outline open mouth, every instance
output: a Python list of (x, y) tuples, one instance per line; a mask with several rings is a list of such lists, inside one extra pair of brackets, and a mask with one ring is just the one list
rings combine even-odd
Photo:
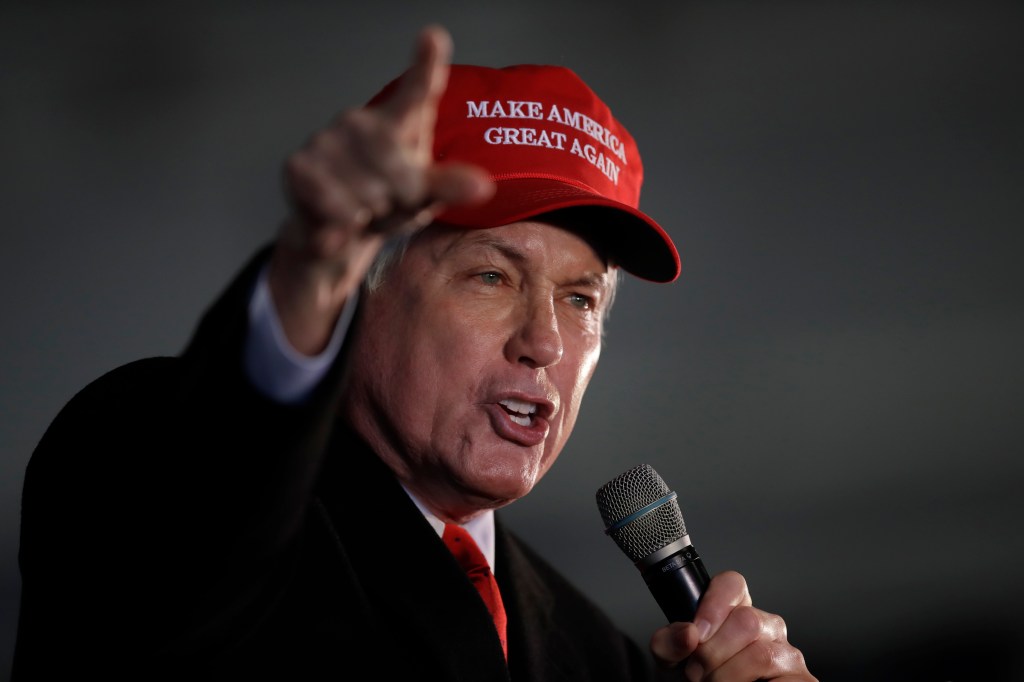
[(537, 405), (533, 403), (521, 400), (507, 398), (499, 401), (499, 403), (514, 423), (523, 426), (530, 426), (533, 422), (533, 417), (537, 410)]

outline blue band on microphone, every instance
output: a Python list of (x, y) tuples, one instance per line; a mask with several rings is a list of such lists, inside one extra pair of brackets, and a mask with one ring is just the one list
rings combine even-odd
[(605, 529), (605, 534), (609, 534), (615, 531), (668, 502), (675, 500), (677, 496), (676, 492), (672, 491), (666, 495), (646, 506), (616, 522)]

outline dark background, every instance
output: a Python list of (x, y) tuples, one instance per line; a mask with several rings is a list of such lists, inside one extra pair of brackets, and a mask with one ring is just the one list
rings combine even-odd
[(649, 462), (677, 492), (693, 540), (712, 572), (735, 567), (747, 576), (756, 605), (782, 614), (817, 675), (823, 680), (1024, 680), (1022, 443), (1024, 439), (1022, 219), (1024, 215), (1024, 4), (988, 2), (550, 2), (378, 2), (6, 3), (0, 11), (0, 143), (2, 150), (0, 273), (0, 676), (8, 674), (20, 586), (16, 562), (20, 492), (26, 459), (54, 414), (84, 383), (125, 360), (180, 351), (199, 316), (256, 246), (272, 236), (285, 209), (279, 186), (281, 159), (339, 110), (361, 103), (406, 65), (417, 30), (431, 20), (447, 25), (455, 40), (455, 60), (497, 66), (520, 62), (559, 63), (574, 69), (605, 99), (638, 141), (648, 172), (641, 205), (667, 228), (682, 250), (683, 276), (668, 287), (627, 279), (612, 315), (605, 351), (574, 436), (559, 463), (529, 498), (507, 509), (509, 520), (643, 643), (663, 618), (634, 568), (603, 532), (593, 492), (635, 463)]

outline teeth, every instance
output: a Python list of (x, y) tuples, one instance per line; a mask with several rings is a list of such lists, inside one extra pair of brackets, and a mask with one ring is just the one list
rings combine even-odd
[(535, 404), (525, 401), (514, 399), (504, 399), (499, 402), (510, 412), (517, 413), (524, 415), (531, 415), (536, 412), (537, 407)]
[(509, 418), (515, 423), (522, 426), (530, 426), (532, 422), (531, 416), (537, 411), (537, 405), (533, 403), (521, 400), (513, 399), (504, 399), (499, 401), (509, 414)]

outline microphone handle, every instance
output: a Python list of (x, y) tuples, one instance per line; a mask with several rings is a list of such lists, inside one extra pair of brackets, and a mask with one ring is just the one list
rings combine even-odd
[(701, 598), (711, 579), (698, 553), (691, 544), (651, 565), (641, 569), (641, 573), (651, 592), (669, 622), (692, 622)]

